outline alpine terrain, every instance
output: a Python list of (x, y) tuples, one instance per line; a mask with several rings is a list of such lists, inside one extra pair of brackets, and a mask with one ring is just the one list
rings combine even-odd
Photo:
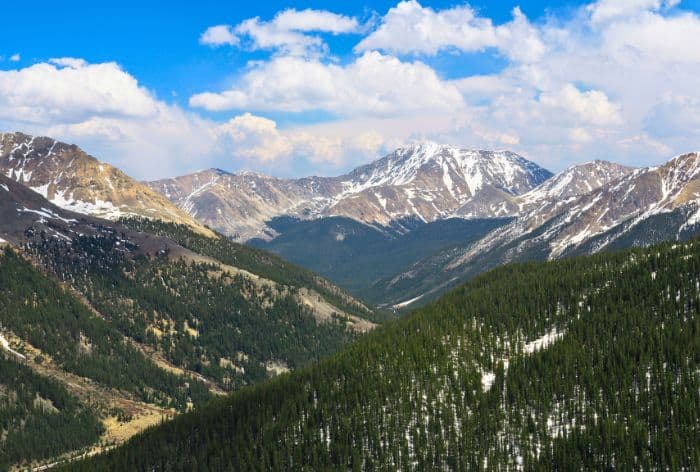
[[(661, 166), (633, 169), (598, 162), (570, 168), (521, 198), (523, 214), (508, 224), (495, 229), (479, 240), (460, 247), (438, 252), (427, 259), (416, 263), (396, 276), (378, 283), (376, 287), (388, 294), (401, 294), (397, 301), (422, 295), (440, 283), (465, 279), (485, 270), (507, 262), (551, 259), (634, 246), (644, 246), (658, 242), (672, 240), (686, 240), (700, 233), (698, 216), (700, 173), (700, 153), (689, 153), (674, 158)], [(590, 180), (583, 187), (586, 191), (591, 183), (592, 191), (578, 194), (572, 190), (572, 185), (581, 186), (582, 178), (571, 178), (582, 173), (591, 174), (591, 170), (606, 167), (604, 174), (615, 178), (598, 179), (595, 183), (603, 184), (596, 188)]]
[(67, 470), (484, 470), (645, 470), (664, 469), (693, 470), (700, 464), (700, 417), (700, 244), (696, 240), (551, 262), (508, 265), (479, 276), (436, 301), (389, 325), (383, 326), (319, 364), (216, 401), (198, 411), (148, 431), (108, 454), (67, 466)]
[(191, 226), (133, 217), (116, 222), (66, 210), (46, 200), (39, 192), (0, 174), (0, 372), (0, 415), (2, 434), (0, 445), (0, 470), (50, 462), (79, 453), (93, 453), (118, 444), (139, 431), (183, 411), (199, 407), (212, 398), (321, 359), (375, 326), (373, 311), (321, 277), (263, 251), (236, 244), (219, 235), (202, 233)]
[(56, 205), (65, 209), (113, 220), (126, 216), (141, 216), (188, 225), (198, 232), (212, 236), (211, 232), (190, 216), (173, 205), (162, 196), (110, 165), (99, 161), (76, 146), (63, 143), (47, 137), (36, 137), (17, 132), (13, 133), (0, 133), (0, 173), (31, 188)]
[(305, 220), (331, 216), (345, 217), (376, 227), (394, 227), (405, 232), (404, 219), (430, 222), (454, 216), (470, 218), (486, 218), (510, 216), (516, 213), (515, 197), (532, 189), (550, 177), (551, 173), (516, 154), (506, 151), (475, 151), (431, 143), (424, 143), (398, 149), (385, 157), (339, 177), (309, 177), (295, 180), (274, 178), (248, 172), (230, 174), (220, 170), (210, 170), (190, 175), (150, 183), (151, 188), (166, 196), (180, 208), (209, 226), (236, 239), (245, 241), (254, 237), (269, 239), (278, 233), (268, 223), (273, 217), (290, 216)]

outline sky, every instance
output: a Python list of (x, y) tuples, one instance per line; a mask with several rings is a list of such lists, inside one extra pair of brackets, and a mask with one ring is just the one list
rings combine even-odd
[(446, 1), (296, 2), (148, 1), (95, 2), (68, 1), (15, 2), (3, 6), (5, 21), (0, 29), (0, 130), (46, 135), (73, 143), (140, 179), (165, 178), (215, 166), (230, 171), (246, 169), (282, 176), (337, 175), (384, 155), (399, 146), (427, 140), (468, 148), (512, 150), (553, 171), (598, 158), (633, 165), (656, 165), (680, 153), (700, 150), (700, 0), (491, 1), (457, 2)]

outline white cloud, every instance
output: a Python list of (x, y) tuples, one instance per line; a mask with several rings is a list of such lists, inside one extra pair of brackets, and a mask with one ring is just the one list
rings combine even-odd
[(57, 59), (53, 64), (39, 63), (23, 69), (0, 71), (0, 119), (10, 119), (15, 121), (39, 124), (51, 123), (60, 120), (64, 122), (80, 122), (92, 116), (148, 117), (157, 113), (156, 103), (148, 91), (139, 86), (136, 79), (124, 71), (116, 63), (88, 64), (75, 59)]
[(17, 62), (21, 60), (21, 55), (18, 53), (14, 53), (16, 54), (11, 55), (9, 59), (12, 62)]
[(549, 113), (553, 115), (558, 114), (559, 120), (569, 112), (581, 123), (597, 125), (614, 125), (622, 122), (619, 106), (610, 102), (605, 93), (597, 90), (581, 91), (572, 84), (567, 84), (555, 92), (547, 92), (542, 94), (538, 100), (541, 104), (550, 109)]
[(287, 9), (277, 15), (271, 23), (279, 30), (310, 32), (314, 31), (331, 33), (336, 34), (357, 32), (359, 25), (358, 21), (354, 18), (326, 11), (309, 9), (301, 10)]
[(694, 14), (686, 14), (667, 17), (652, 13), (646, 12), (635, 17), (618, 21), (606, 28), (601, 35), (604, 49), (614, 55), (621, 61), (625, 60), (625, 55), (637, 54), (641, 60), (650, 60), (655, 63), (683, 62), (700, 64), (700, 49), (691, 42), (693, 38), (700, 38), (700, 18)]
[(346, 66), (294, 57), (277, 57), (267, 62), (256, 65), (242, 76), (235, 88), (219, 93), (204, 93), (191, 96), (190, 105), (211, 110), (242, 109), (296, 112), (312, 110), (325, 110), (341, 116), (366, 115), (381, 115), (410, 112), (424, 112), (437, 109), (452, 110), (460, 108), (463, 103), (461, 95), (455, 86), (439, 78), (433, 69), (420, 62), (403, 62), (396, 58), (375, 52), (367, 52)]
[(221, 139), (228, 138), (232, 144), (237, 153), (244, 157), (257, 159), (261, 161), (272, 161), (291, 154), (293, 146), (288, 137), (282, 135), (279, 131), (275, 122), (269, 119), (245, 113), (230, 120), (217, 128), (217, 133)]
[[(345, 63), (276, 52), (269, 60), (251, 64), (229, 90), (193, 95), (189, 105), (216, 111), (227, 110), (293, 113), (320, 110), (331, 113), (338, 121), (304, 127), (304, 132), (315, 135), (318, 145), (348, 140), (351, 135), (374, 131), (382, 137), (379, 149), (416, 140), (429, 139), (473, 147), (513, 149), (557, 170), (577, 161), (604, 158), (636, 164), (650, 164), (696, 146), (700, 133), (695, 123), (696, 103), (700, 98), (696, 77), (700, 76), (700, 60), (693, 41), (700, 36), (699, 15), (675, 8), (675, 1), (600, 1), (559, 17), (552, 15), (533, 23), (516, 7), (512, 20), (499, 25), (465, 5), (440, 10), (422, 6), (416, 1), (400, 2), (376, 22), (377, 26), (354, 49), (360, 54)], [(442, 55), (441, 62), (454, 50), (502, 55), (509, 63), (502, 71), (486, 76), (469, 76), (446, 80), (424, 62), (400, 59), (392, 54)], [(290, 155), (299, 155), (303, 146), (294, 144)], [(346, 152), (345, 165), (357, 164)]]
[(232, 46), (238, 45), (240, 41), (238, 37), (232, 32), (232, 28), (227, 25), (217, 25), (207, 28), (201, 35), (199, 39), (200, 44), (208, 45), (216, 47), (217, 46), (227, 45)]
[(662, 8), (669, 8), (674, 6), (680, 2), (680, 0), (598, 0), (597, 2), (587, 5), (586, 10), (590, 13), (592, 23), (596, 24), (608, 21), (622, 17), (629, 17), (644, 11), (657, 11)]
[(74, 69), (78, 69), (88, 65), (86, 61), (80, 58), (66, 57), (59, 58), (51, 58), (48, 62), (55, 65), (62, 67), (66, 67)]
[(274, 50), (281, 54), (301, 56), (318, 56), (327, 53), (327, 46), (321, 37), (310, 33), (340, 34), (358, 32), (360, 26), (358, 21), (354, 18), (322, 10), (307, 9), (303, 10), (288, 9), (278, 13), (271, 21), (263, 21), (258, 17), (247, 19), (235, 26), (225, 25), (211, 26), (200, 37), (200, 43), (217, 46), (222, 45), (243, 45), (250, 49)]
[(379, 133), (371, 131), (345, 137), (324, 135), (312, 129), (301, 128), (281, 131), (273, 120), (248, 113), (244, 113), (233, 118), (215, 129), (220, 152), (248, 165), (268, 167), (287, 168), (294, 165), (297, 160), (305, 160), (312, 164), (337, 166), (344, 164), (347, 160), (359, 157), (363, 160), (375, 156), (385, 141)]
[(379, 50), (400, 54), (421, 53), (433, 55), (445, 50), (453, 49), (469, 52), (482, 51), (488, 48), (495, 48), (511, 59), (526, 62), (535, 60), (544, 54), (545, 47), (537, 31), (517, 7), (513, 9), (513, 17), (512, 21), (496, 27), (490, 19), (478, 16), (470, 6), (464, 5), (438, 11), (428, 7), (423, 7), (415, 0), (401, 2), (384, 16), (378, 28), (362, 40), (356, 47), (356, 51)]
[(79, 58), (60, 58), (15, 70), (0, 70), (0, 129), (21, 131), (50, 136), (79, 144), (102, 159), (106, 159), (138, 177), (160, 175), (165, 167), (184, 168), (192, 157), (206, 155), (213, 144), (212, 124), (192, 114), (158, 100), (132, 76), (114, 63), (90, 64)]

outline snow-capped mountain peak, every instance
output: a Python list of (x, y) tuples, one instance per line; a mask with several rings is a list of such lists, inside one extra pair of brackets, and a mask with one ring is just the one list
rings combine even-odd
[(131, 178), (113, 166), (99, 161), (76, 146), (63, 143), (47, 137), (35, 137), (20, 133), (0, 133), (0, 172), (7, 177), (25, 185), (56, 205), (71, 211), (112, 219), (130, 215), (137, 215), (185, 224), (205, 234), (212, 233), (161, 195)]
[(310, 177), (298, 179), (279, 179), (248, 172), (224, 175), (217, 173), (199, 173), (151, 183), (152, 188), (164, 194), (180, 207), (209, 225), (237, 238), (246, 239), (271, 233), (264, 223), (276, 216), (286, 215), (304, 218), (314, 218), (326, 216), (345, 216), (367, 224), (390, 225), (396, 221), (409, 218), (431, 221), (455, 215), (477, 218), (512, 215), (518, 209), (512, 200), (517, 196), (532, 189), (550, 177), (551, 173), (512, 152), (470, 150), (428, 141), (399, 148), (385, 157), (338, 177)]

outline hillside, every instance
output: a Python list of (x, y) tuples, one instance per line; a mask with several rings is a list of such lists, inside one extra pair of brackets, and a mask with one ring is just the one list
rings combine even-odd
[(63, 143), (47, 137), (36, 137), (18, 133), (0, 133), (0, 173), (30, 188), (61, 208), (76, 212), (113, 220), (123, 216), (134, 215), (185, 224), (197, 231), (212, 236), (211, 232), (190, 216), (176, 207), (161, 195), (128, 176), (118, 169), (87, 154), (77, 146)]
[(700, 234), (697, 217), (699, 196), (696, 189), (700, 178), (700, 154), (688, 153), (674, 158), (659, 166), (635, 169), (598, 161), (572, 167), (553, 177), (537, 188), (517, 198), (522, 214), (507, 224), (495, 229), (476, 241), (444, 249), (414, 264), (394, 276), (377, 282), (375, 287), (390, 303), (399, 303), (425, 294), (422, 301), (436, 295), (435, 286), (447, 287), (489, 269), (510, 262), (553, 259), (636, 246), (644, 246), (670, 240), (686, 240)]
[[(331, 217), (309, 220), (301, 220), (280, 217), (267, 223), (280, 235), (269, 241), (258, 239), (251, 240), (247, 244), (268, 250), (302, 266), (309, 268), (350, 291), (365, 300), (381, 305), (387, 302), (385, 294), (376, 289), (376, 284), (406, 270), (412, 265), (448, 248), (467, 244), (477, 240), (495, 228), (510, 222), (509, 218), (472, 219), (452, 218), (426, 223), (419, 220), (402, 220), (402, 229), (371, 226), (346, 217)], [(411, 230), (406, 232), (408, 226)]]
[(313, 470), (336, 469), (367, 470), (429, 470), (522, 469), (526, 470), (693, 469), (700, 463), (700, 417), (700, 278), (700, 241), (685, 242), (550, 262), (509, 265), (480, 276), (409, 316), (380, 328), (322, 363), (241, 392), (150, 430), (108, 454), (69, 465), (66, 470)]
[[(277, 235), (269, 241), (260, 239), (250, 240), (249, 244), (267, 249), (318, 272), (367, 300), (399, 309), (414, 307), (438, 296), (451, 287), (484, 270), (504, 261), (489, 261), (464, 267), (446, 267), (461, 255), (499, 233), (498, 228), (515, 228), (514, 235), (521, 231), (521, 220), (528, 217), (533, 221), (544, 221), (561, 211), (564, 205), (575, 200), (585, 202), (591, 192), (632, 172), (632, 168), (604, 161), (596, 161), (574, 166), (550, 178), (525, 194), (509, 197), (511, 218), (447, 218), (428, 223), (417, 219), (394, 222), (395, 227), (368, 226), (347, 219), (339, 223), (337, 218), (324, 218), (302, 221), (277, 219), (267, 223)], [(494, 252), (502, 248), (499, 241), (493, 244)], [(523, 260), (537, 257), (529, 253)], [(480, 254), (476, 249), (474, 253), (478, 258)]]
[(169, 198), (177, 206), (211, 227), (237, 240), (244, 241), (254, 238), (270, 239), (278, 233), (268, 224), (274, 217), (287, 216), (303, 219), (313, 219), (336, 216), (350, 218), (369, 225), (409, 230), (400, 226), (404, 219), (430, 222), (455, 216), (483, 218), (512, 216), (518, 210), (513, 198), (532, 189), (550, 177), (551, 173), (518, 155), (507, 151), (479, 151), (429, 143), (424, 143), (400, 148), (385, 157), (337, 177), (309, 177), (298, 179), (280, 179), (250, 172), (232, 174), (216, 169), (149, 183), (150, 187)]
[[(339, 347), (374, 327), (373, 312), (326, 280), (263, 251), (202, 235), (185, 226), (140, 219), (119, 223), (65, 211), (19, 183), (0, 174), (0, 237), (5, 247), (0, 262), (0, 332), (5, 361), (23, 364), (9, 369), (23, 369), (57, 384), (35, 393), (40, 398), (72, 398), (66, 401), (79, 423), (66, 422), (66, 437), (46, 439), (46, 446), (24, 455), (19, 443), (33, 444), (47, 438), (46, 426), (52, 419), (28, 410), (19, 377), (0, 378), (0, 418), (16, 417), (3, 428), (14, 440), (0, 444), (2, 456), (36, 460), (54, 458), (56, 453), (119, 443), (145, 427), (181, 411), (202, 405), (212, 397), (304, 366), (336, 351)], [(83, 434), (74, 433), (79, 424), (90, 425)], [(15, 431), (15, 425), (27, 425)]]

